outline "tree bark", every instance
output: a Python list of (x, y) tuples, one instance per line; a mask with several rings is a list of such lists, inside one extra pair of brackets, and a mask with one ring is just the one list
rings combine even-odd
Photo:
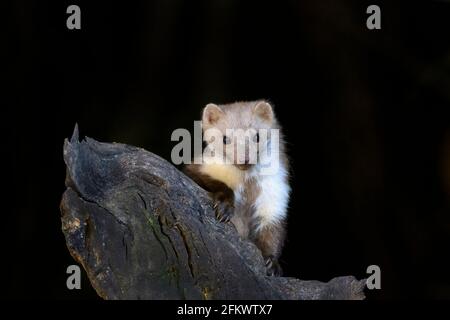
[(267, 277), (261, 253), (253, 243), (240, 239), (233, 225), (219, 223), (215, 218), (211, 200), (207, 192), (165, 160), (143, 149), (118, 143), (101, 143), (89, 138), (79, 142), (77, 126), (72, 137), (64, 142), (64, 159), (67, 167), (66, 188), (61, 201), (62, 227), (70, 253), (85, 269), (92, 285), (98, 294), (105, 299), (364, 299), (365, 280), (358, 281), (352, 276), (334, 278), (327, 283), (283, 277)]

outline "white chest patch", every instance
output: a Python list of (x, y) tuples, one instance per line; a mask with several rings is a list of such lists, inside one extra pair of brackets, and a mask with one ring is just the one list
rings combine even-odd
[(239, 169), (232, 165), (220, 164), (204, 164), (201, 168), (201, 172), (210, 176), (211, 177), (224, 183), (233, 190), (237, 189), (243, 180), (243, 175)]
[(279, 222), (286, 217), (286, 214), (288, 205), (290, 190), (289, 184), (287, 182), (287, 171), (281, 167), (277, 174), (261, 176), (258, 181), (261, 191), (255, 203), (255, 218), (259, 218), (261, 222), (257, 228), (261, 228), (267, 225)]
[[(285, 168), (280, 167), (276, 174), (255, 176), (257, 182), (260, 190), (258, 197), (253, 205), (254, 209), (254, 218), (259, 219), (258, 229), (262, 228), (268, 225), (278, 223), (286, 217), (290, 191), (290, 187), (287, 181), (287, 172)], [(204, 164), (201, 168), (201, 172), (211, 177), (224, 183), (230, 188), (234, 190), (236, 201), (240, 201), (242, 196), (245, 178), (250, 178), (242, 171), (232, 165), (218, 164)]]

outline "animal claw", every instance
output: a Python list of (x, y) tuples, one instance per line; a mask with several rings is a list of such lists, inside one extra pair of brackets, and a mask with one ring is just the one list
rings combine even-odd
[(233, 209), (230, 205), (226, 203), (216, 202), (214, 205), (215, 215), (218, 221), (222, 223), (224, 223), (229, 222), (233, 214)]
[(275, 260), (271, 257), (270, 257), (265, 260), (266, 270), (266, 274), (269, 276), (281, 276), (282, 274), (282, 270), (277, 260)]

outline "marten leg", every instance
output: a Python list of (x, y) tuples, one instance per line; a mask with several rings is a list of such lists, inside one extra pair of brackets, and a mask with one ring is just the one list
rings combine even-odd
[(226, 185), (222, 182), (214, 179), (207, 175), (200, 172), (197, 165), (188, 165), (184, 167), (184, 172), (199, 185), (206, 190), (209, 191), (214, 201), (214, 208), (217, 219), (221, 222), (228, 222), (234, 214), (234, 203), (235, 199), (233, 190)]
[(279, 258), (284, 241), (285, 237), (285, 227), (284, 222), (278, 222), (274, 223), (268, 224), (264, 226), (260, 226), (254, 230), (254, 239), (253, 237), (255, 243), (261, 251), (263, 256), (265, 260), (267, 270), (267, 274), (271, 276), (282, 276), (282, 270), (278, 262), (278, 258)]

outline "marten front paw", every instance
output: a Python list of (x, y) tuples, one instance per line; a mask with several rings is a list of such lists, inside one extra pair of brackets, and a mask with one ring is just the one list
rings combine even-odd
[(215, 213), (216, 217), (219, 221), (220, 222), (229, 222), (234, 213), (234, 207), (230, 204), (226, 202), (216, 201), (214, 205)]
[(268, 257), (265, 259), (266, 271), (267, 275), (270, 276), (282, 276), (282, 270), (280, 265), (276, 259), (272, 257)]

